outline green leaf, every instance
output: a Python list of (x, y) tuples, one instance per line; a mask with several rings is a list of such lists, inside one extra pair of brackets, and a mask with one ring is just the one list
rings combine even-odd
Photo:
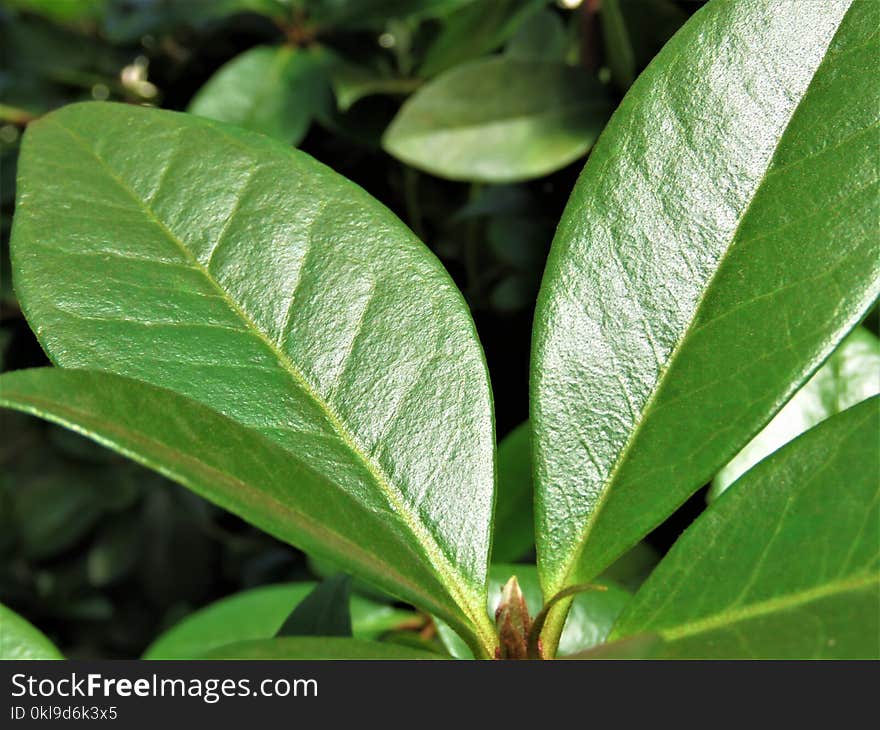
[(33, 660), (64, 659), (60, 652), (45, 635), (19, 615), (0, 603), (0, 660)]
[(449, 658), (440, 654), (416, 649), (392, 643), (383, 643), (336, 637), (291, 637), (237, 643), (215, 649), (199, 658), (208, 659), (264, 660), (440, 660)]
[(229, 123), (270, 136), (295, 145), (304, 138), (313, 116), (325, 101), (327, 84), (319, 54), (286, 46), (259, 46), (239, 55), (220, 68), (197, 93), (186, 110), (192, 114)]
[[(715, 0), (698, 11), (638, 79), (608, 125), (576, 185), (554, 240), (537, 305), (531, 388), (539, 566), (546, 595), (589, 580), (675, 510), (762, 427), (863, 316), (880, 291), (880, 263), (875, 240), (880, 201), (877, 189), (877, 55), (871, 51), (880, 5), (870, 2), (785, 3), (764, 0)], [(564, 605), (549, 623), (545, 644), (552, 644), (561, 627)]]
[(448, 15), (473, 2), (473, 0), (307, 0), (305, 7), (313, 19), (322, 27), (353, 29), (374, 28), (383, 28), (389, 20), (398, 19), (417, 20)]
[(104, 12), (109, 0), (6, 0), (7, 7), (32, 13), (45, 17), (59, 23), (66, 23), (86, 21), (98, 19)]
[[(308, 552), (330, 557), (389, 592), (438, 613), (457, 625), (468, 637), (473, 630), (418, 549), (411, 534), (372, 495), (352, 495), (339, 482), (328, 479), (288, 451), (253, 430), (173, 392), (107, 373), (46, 368), (0, 375), (0, 406), (20, 410), (72, 428), (180, 483), (222, 507), (250, 520), (257, 527)], [(339, 515), (347, 515), (345, 533), (338, 527)], [(291, 609), (289, 604), (272, 631), (276, 631)], [(358, 525), (357, 542), (349, 536), (354, 525)]]
[(352, 636), (352, 619), (349, 605), (351, 594), (351, 578), (344, 574), (337, 574), (326, 579), (319, 584), (296, 606), (277, 632), (276, 636)]
[[(315, 587), (315, 582), (266, 586), (242, 592), (216, 602), (189, 615), (157, 638), (144, 654), (143, 659), (183, 659), (196, 657), (228, 644), (274, 637), (290, 613)], [(413, 613), (370, 601), (354, 595), (351, 601), (351, 619), (354, 636), (361, 639), (374, 639), (412, 619)]]
[(533, 494), (530, 449), (530, 434), (529, 425), (527, 421), (508, 434), (498, 445), (498, 482), (495, 515), (495, 529), (493, 541), (493, 563), (509, 563), (522, 558), (534, 548), (534, 515), (532, 506)]
[(565, 28), (559, 15), (548, 8), (543, 8), (522, 23), (505, 48), (506, 55), (513, 58), (528, 60), (565, 61), (568, 40)]
[(828, 418), (880, 392), (880, 339), (860, 326), (846, 338), (828, 360), (771, 421), (743, 450), (716, 475), (707, 498), (711, 501), (715, 499), (746, 471), (800, 434)]
[(629, 88), (638, 74), (686, 20), (686, 14), (669, 0), (602, 0), (600, 17), (606, 57), (615, 83), (624, 91)]
[[(306, 485), (287, 482), (281, 493), (287, 503), (311, 511), (302, 494), (315, 489), (316, 531), (345, 526), (348, 547), (318, 550), (391, 593), (417, 605), (440, 602), (481, 637), (483, 651), (494, 653), (494, 630), (484, 608), (494, 482), (494, 422), (485, 361), (465, 301), (437, 260), (396, 217), (363, 191), (308, 156), (264, 136), (187, 115), (130, 106), (94, 103), (68, 106), (29, 125), (22, 147), (12, 250), (15, 281), (23, 310), (49, 357), (61, 367), (97, 367), (173, 390), (230, 417), (249, 433), (224, 425), (232, 442), (259, 437), (280, 445), (308, 476)], [(89, 408), (118, 413), (100, 399), (100, 384), (92, 381)], [(276, 479), (251, 462), (255, 476), (228, 465), (244, 481)], [(162, 428), (170, 409), (154, 423), (131, 424), (144, 432)], [(254, 522), (249, 506), (238, 500), (237, 513)], [(270, 510), (262, 515), (277, 532), (282, 526)]]
[(50, 454), (40, 453), (32, 462), (23, 464), (4, 476), (9, 479), (14, 502), (13, 511), (18, 524), (21, 548), (25, 557), (35, 560), (49, 559), (67, 550), (93, 529), (105, 512), (100, 490), (114, 487), (101, 470), (80, 465), (73, 466)]
[(406, 95), (414, 91), (422, 83), (419, 79), (391, 76), (358, 64), (350, 62), (338, 56), (328, 55), (327, 70), (329, 81), (335, 95), (338, 109), (343, 112), (347, 111), (358, 101), (368, 96), (377, 95)]
[(630, 603), (613, 630), (611, 639), (647, 632), (659, 634), (665, 642), (656, 656), (675, 658), (880, 658), (880, 464), (876, 440), (880, 429), (880, 398), (874, 397), (812, 429), (748, 472), (735, 487), (724, 494), (685, 532)]
[[(631, 594), (610, 581), (602, 579), (597, 583), (608, 588), (604, 591), (583, 592), (575, 597), (565, 627), (559, 647), (559, 655), (574, 653), (601, 644), (606, 638), (619, 614), (631, 598)], [(489, 597), (488, 610), (493, 616), (501, 600), (501, 589), (511, 576), (516, 576), (532, 618), (542, 609), (543, 599), (536, 567), (532, 565), (511, 564), (507, 565), (493, 565), (490, 570)], [(455, 658), (468, 659), (473, 657), (467, 646), (449, 627), (437, 621), (438, 633), (445, 647)]]
[(599, 134), (611, 110), (605, 88), (585, 70), (551, 62), (521, 60), (499, 57), (474, 62), (454, 68), (421, 88), (405, 103), (385, 134), (382, 143), (388, 152), (406, 163), (436, 175), (456, 180), (473, 180), (489, 182), (509, 182), (542, 176), (562, 167), (584, 155)]
[(492, 0), (491, 3), (471, 2), (447, 17), (440, 33), (428, 48), (419, 71), (419, 76), (430, 77), (457, 65), (484, 55), (503, 45), (517, 30), (523, 22), (544, 6), (548, 0)]

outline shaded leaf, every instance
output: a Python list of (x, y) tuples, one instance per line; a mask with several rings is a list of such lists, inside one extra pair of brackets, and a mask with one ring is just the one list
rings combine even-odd
[(562, 20), (558, 14), (547, 8), (543, 8), (523, 22), (505, 47), (505, 53), (510, 57), (528, 60), (565, 61), (568, 39)]
[(430, 77), (464, 62), (480, 57), (501, 46), (515, 33), (522, 23), (546, 4), (546, 0), (494, 0), (490, 3), (471, 2), (445, 18), (442, 30), (427, 50), (419, 70), (419, 76)]
[(309, 637), (288, 637), (237, 643), (215, 649), (200, 658), (207, 659), (272, 660), (437, 660), (448, 658), (436, 653), (412, 648), (393, 643), (383, 643), (336, 637), (323, 638)]
[[(158, 637), (144, 653), (143, 659), (183, 659), (198, 656), (228, 644), (274, 637), (290, 613), (315, 587), (314, 582), (266, 586), (242, 592), (215, 602), (189, 615)], [(351, 601), (351, 621), (354, 636), (361, 639), (373, 639), (413, 619), (413, 613), (364, 599), (354, 595)]]
[(602, 0), (600, 18), (606, 56), (615, 83), (624, 91), (629, 88), (638, 74), (686, 20), (688, 16), (677, 6), (668, 0)]
[(316, 586), (294, 609), (279, 629), (276, 636), (280, 637), (293, 636), (352, 636), (352, 619), (349, 605), (351, 594), (351, 578), (341, 573), (326, 579)]
[(498, 445), (498, 482), (495, 515), (495, 528), (493, 542), (493, 563), (509, 563), (522, 558), (534, 548), (534, 515), (532, 506), (533, 494), (529, 437), (529, 423), (525, 422), (509, 433)]

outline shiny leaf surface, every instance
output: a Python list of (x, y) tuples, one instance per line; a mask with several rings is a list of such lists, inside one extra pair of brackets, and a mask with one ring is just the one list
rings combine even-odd
[[(30, 413), (71, 428), (171, 478), (222, 507), (245, 518), (272, 535), (316, 555), (326, 555), (389, 592), (445, 616), (467, 634), (471, 631), (433, 571), (421, 560), (410, 534), (376, 502), (360, 503), (339, 484), (322, 476), (274, 442), (198, 403), (170, 391), (107, 373), (50, 368), (8, 373), (0, 377), (0, 406)], [(346, 515), (347, 531), (339, 529), (339, 515)], [(358, 526), (357, 541), (351, 538), (351, 525)]]
[(404, 104), (383, 138), (383, 144), (387, 151), (404, 162), (436, 175), (452, 179), (492, 182), (508, 182), (538, 177), (560, 168), (585, 154), (597, 137), (611, 111), (611, 105), (601, 84), (586, 71), (559, 63), (502, 57), (472, 62), (452, 69), (421, 88)]
[[(607, 126), (572, 195), (553, 244), (537, 308), (531, 385), (536, 471), (538, 555), (545, 593), (554, 594), (566, 585), (588, 581), (678, 507), (762, 427), (863, 316), (880, 291), (876, 222), (880, 213), (875, 154), (880, 91), (876, 83), (878, 57), (873, 51), (880, 4), (845, 0), (821, 3), (715, 0), (698, 11), (639, 77)], [(548, 627), (550, 644), (562, 625), (563, 606)]]
[[(433, 573), (430, 589), (422, 576), (418, 593), (435, 593), (441, 583), (491, 651), (494, 639), (484, 607), (494, 476), (493, 415), (485, 362), (465, 302), (437, 260), (394, 215), (357, 187), (306, 155), (266, 137), (192, 116), (130, 106), (91, 103), (67, 106), (29, 126), (22, 148), (12, 251), (15, 282), (22, 308), (47, 353), (61, 367), (96, 367), (165, 387), (201, 402), (286, 449), (321, 480), (335, 483), (348, 506), (325, 514), (320, 526), (345, 523), (362, 547), (391, 535), (406, 542), (414, 570)], [(390, 553), (367, 547), (377, 557)]]
[(681, 537), (619, 618), (611, 639), (649, 632), (659, 634), (665, 641), (651, 656), (673, 658), (880, 658), (880, 460), (877, 453), (877, 437), (880, 432), (880, 398), (875, 397), (813, 428), (747, 473), (735, 487), (721, 496)]

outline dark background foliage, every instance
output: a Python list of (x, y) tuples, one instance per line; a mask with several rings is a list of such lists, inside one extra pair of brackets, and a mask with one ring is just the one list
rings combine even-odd
[[(0, 600), (38, 624), (71, 657), (133, 657), (161, 630), (198, 606), (242, 589), (271, 582), (308, 579), (323, 571), (299, 552), (272, 539), (160, 477), (56, 427), (4, 411), (0, 444)], [(30, 121), (60, 105), (84, 99), (106, 99), (183, 110), (218, 67), (260, 43), (327, 47), (368, 73), (390, 73), (420, 82), (413, 72), (466, 5), (475, 16), (450, 42), (459, 60), (502, 52), (508, 37), (487, 21), (506, 0), (448, 0), (429, 16), (408, 13), (418, 2), (309, 0), (287, 3), (283, 20), (261, 11), (275, 0), (14, 0), (0, 10), (0, 196), (2, 200), (2, 310), (0, 317), (0, 358), (4, 371), (47, 364), (17, 305), (9, 278), (8, 244), (15, 193), (15, 161), (21, 134)], [(533, 305), (554, 228), (585, 158), (542, 177), (515, 184), (496, 185), (449, 181), (406, 166), (383, 150), (379, 138), (403, 102), (403, 95), (368, 94), (343, 112), (335, 106), (328, 82), (326, 101), (299, 147), (362, 186), (406, 221), (441, 259), (467, 298), (483, 343), (492, 376), (499, 439), (527, 418), (529, 351)], [(556, 16), (566, 29), (569, 59), (600, 80), (615, 105), (632, 79), (614, 67), (623, 53), (638, 72), (668, 37), (702, 3), (667, 0), (616, 0), (628, 27), (628, 48), (615, 46), (625, 41), (603, 29), (601, 1), (508, 4), (502, 19), (528, 4)], [(662, 552), (702, 508), (705, 494), (698, 493), (648, 539)], [(513, 30), (530, 34), (526, 13)]]

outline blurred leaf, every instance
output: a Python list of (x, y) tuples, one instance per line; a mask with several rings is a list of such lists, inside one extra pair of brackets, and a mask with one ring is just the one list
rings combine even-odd
[(344, 112), (364, 97), (374, 95), (405, 95), (415, 91), (421, 80), (384, 75), (379, 72), (359, 64), (349, 62), (337, 56), (328, 65), (328, 74), (336, 99), (338, 109)]
[(10, 329), (4, 327), (0, 327), (0, 371), (5, 370), (7, 349), (12, 339), (12, 333)]
[[(228, 643), (257, 639), (267, 639), (275, 636), (293, 608), (314, 589), (316, 584), (309, 582), (260, 587), (225, 598), (191, 614), (157, 638), (144, 654), (144, 659), (180, 659), (198, 656)], [(351, 599), (351, 620), (354, 637), (372, 639), (413, 619), (415, 614), (355, 596)]]
[(275, 636), (352, 636), (352, 621), (349, 605), (351, 593), (351, 578), (344, 574), (338, 574), (324, 580), (316, 587), (296, 606), (277, 632)]
[(41, 463), (30, 468), (26, 473), (6, 474), (6, 478), (15, 479), (14, 508), (23, 552), (28, 558), (39, 560), (51, 557), (67, 549), (81, 539), (97, 524), (103, 512), (99, 491), (96, 487), (107, 485), (95, 483), (96, 478), (103, 475), (87, 468), (75, 469), (51, 459), (46, 459)]
[(59, 651), (45, 635), (19, 615), (0, 603), (0, 660), (33, 660), (64, 659)]
[(630, 603), (614, 627), (612, 639), (647, 633), (659, 634), (665, 641), (656, 656), (673, 658), (794, 659), (880, 659), (880, 460), (876, 451), (880, 429), (880, 399), (876, 395), (809, 430), (744, 475), (740, 483), (712, 504), (683, 534)]
[(317, 53), (283, 46), (259, 46), (239, 55), (216, 72), (199, 91), (189, 105), (188, 111), (196, 115), (230, 123), (265, 134), (295, 145), (302, 140), (314, 115), (325, 101), (327, 90), (322, 61)]
[(539, 286), (539, 277), (514, 273), (506, 276), (492, 288), (489, 299), (492, 308), (499, 312), (509, 313), (525, 309), (535, 302)]
[(206, 659), (267, 660), (391, 660), (395, 659), (408, 660), (440, 660), (446, 658), (439, 654), (411, 648), (392, 643), (383, 643), (336, 637), (323, 638), (309, 637), (293, 637), (244, 642), (217, 648), (200, 657)]
[(510, 563), (522, 558), (534, 549), (534, 518), (532, 504), (533, 499), (529, 423), (525, 422), (509, 433), (498, 445), (497, 464), (498, 471), (494, 533), (492, 563)]
[(103, 587), (114, 583), (131, 571), (137, 562), (142, 546), (139, 521), (132, 515), (128, 515), (122, 518), (118, 518), (103, 527), (89, 549), (86, 561), (86, 565), (89, 583), (97, 587)]
[[(629, 593), (611, 582), (600, 578), (596, 584), (607, 586), (607, 591), (590, 591), (581, 593), (576, 596), (568, 616), (559, 650), (560, 655), (577, 652), (602, 643), (610, 632), (614, 621), (631, 598)], [(501, 599), (501, 589), (511, 576), (516, 576), (532, 618), (540, 611), (544, 604), (536, 567), (532, 565), (513, 564), (509, 565), (497, 564), (490, 568), (488, 613), (494, 616)], [(467, 647), (455, 633), (441, 621), (436, 622), (442, 642), (455, 658), (473, 658)]]
[(614, 82), (623, 90), (628, 89), (638, 74), (686, 20), (688, 15), (669, 0), (602, 0), (600, 15), (606, 55)]
[(111, 0), (104, 15), (104, 32), (111, 41), (121, 43), (136, 41), (148, 34), (169, 33), (187, 27), (198, 28), (237, 14), (251, 12), (281, 21), (287, 16), (289, 3), (285, 0)]
[(419, 72), (420, 76), (431, 77), (454, 66), (487, 54), (504, 44), (517, 30), (522, 22), (546, 4), (547, 0), (492, 0), (492, 2), (471, 2), (446, 18), (440, 33), (427, 50)]
[(453, 218), (453, 222), (459, 222), (484, 217), (494, 216), (501, 217), (505, 214), (514, 213), (526, 214), (537, 213), (537, 206), (533, 197), (523, 185), (510, 184), (506, 185), (484, 185), (475, 198), (469, 201), (456, 212)]
[(101, 17), (110, 0), (5, 0), (6, 7), (13, 9), (25, 11), (46, 17), (56, 22), (63, 23), (74, 21), (95, 20)]
[(441, 17), (473, 3), (475, 0), (300, 0), (300, 4), (321, 27), (353, 29), (372, 28), (383, 28), (389, 20), (396, 19), (418, 20), (435, 17)]
[(383, 144), (388, 152), (410, 165), (448, 179), (494, 182), (510, 182), (539, 177), (565, 166), (586, 153), (597, 137), (612, 109), (602, 85), (583, 69), (557, 64), (500, 57), (471, 63), (451, 70), (419, 89), (403, 106), (384, 137)]
[(547, 8), (543, 8), (522, 23), (505, 47), (506, 56), (522, 60), (537, 60), (565, 62), (568, 40), (564, 24), (558, 14)]
[(521, 270), (534, 273), (534, 286), (530, 280), (529, 297), (533, 299), (536, 293), (539, 279), (553, 235), (553, 229), (537, 217), (526, 218), (515, 215), (506, 214), (492, 217), (487, 228), (487, 237), (490, 247), (499, 261)]
[(749, 444), (721, 470), (714, 480), (708, 495), (709, 502), (714, 500), (743, 474), (760, 461), (805, 431), (832, 416), (880, 392), (880, 340), (866, 329), (858, 327), (842, 342), (828, 360)]

